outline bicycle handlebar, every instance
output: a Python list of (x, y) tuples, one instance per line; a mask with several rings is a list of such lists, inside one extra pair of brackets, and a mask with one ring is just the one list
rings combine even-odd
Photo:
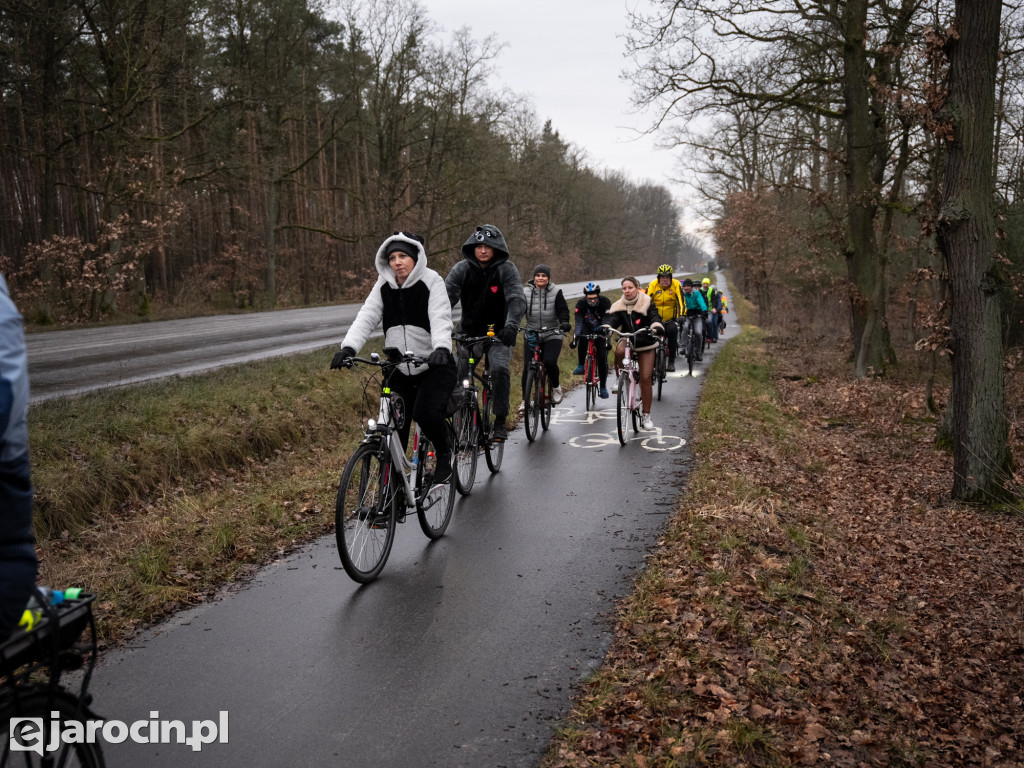
[(349, 358), (347, 367), (352, 367), (353, 364), (358, 363), (375, 366), (383, 368), (390, 367), (396, 367), (403, 364), (408, 363), (419, 365), (428, 365), (427, 359), (417, 356), (412, 353), (407, 351), (398, 358), (393, 358), (389, 356), (387, 359), (368, 359), (357, 357)]

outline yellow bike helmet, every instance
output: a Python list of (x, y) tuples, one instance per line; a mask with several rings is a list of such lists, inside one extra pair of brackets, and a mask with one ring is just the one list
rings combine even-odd
[(667, 264), (663, 264), (658, 267), (657, 271), (657, 275), (667, 275), (671, 276), (673, 272), (673, 267)]

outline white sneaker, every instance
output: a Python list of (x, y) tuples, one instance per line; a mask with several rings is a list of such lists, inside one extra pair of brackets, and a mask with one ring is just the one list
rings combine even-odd
[(653, 430), (654, 428), (653, 422), (649, 414), (644, 413), (642, 423), (642, 428), (646, 430)]
[(521, 414), (525, 412), (525, 402), (521, 401), (517, 409), (517, 413)]
[(555, 386), (552, 391), (552, 401), (554, 404), (558, 404), (562, 402), (563, 398), (563, 394), (562, 390), (560, 386)]
[(614, 394), (618, 394), (619, 393), (619, 389), (617, 384), (614, 384), (612, 390), (610, 391)]

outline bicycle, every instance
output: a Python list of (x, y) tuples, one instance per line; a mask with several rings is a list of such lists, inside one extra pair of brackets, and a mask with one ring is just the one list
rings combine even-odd
[(524, 425), (528, 441), (533, 442), (538, 434), (538, 421), (545, 432), (549, 428), (552, 408), (551, 394), (548, 390), (548, 379), (541, 355), (540, 334), (554, 330), (549, 327), (526, 331), (527, 342), (532, 345), (532, 358), (529, 362), (523, 391), (524, 409)]
[(687, 316), (683, 324), (685, 328), (681, 344), (681, 349), (686, 356), (689, 374), (692, 376), (694, 362), (701, 353), (701, 348), (703, 344), (703, 333), (698, 337), (694, 330), (694, 322), (695, 316)]
[(595, 410), (596, 402), (600, 388), (599, 372), (597, 362), (596, 341), (601, 337), (595, 334), (588, 334), (578, 337), (587, 340), (587, 350), (584, 365), (584, 379), (586, 390), (586, 411)]
[(658, 345), (655, 352), (654, 372), (657, 394), (657, 400), (661, 401), (662, 390), (663, 384), (667, 376), (668, 343), (665, 337), (661, 336), (658, 340)]
[(433, 541), (443, 536), (450, 522), (455, 499), (452, 477), (439, 485), (432, 482), (436, 467), (436, 456), (429, 441), (417, 426), (413, 438), (411, 464), (402, 446), (399, 430), (405, 419), (410, 417), (402, 399), (393, 393), (388, 383), (393, 373), (404, 363), (426, 364), (425, 359), (389, 347), (383, 351), (388, 359), (382, 361), (377, 353), (371, 354), (370, 359), (352, 358), (347, 367), (357, 363), (381, 368), (381, 391), (378, 418), (368, 420), (364, 439), (350, 457), (342, 474), (336, 501), (336, 537), (342, 564), (347, 574), (357, 583), (367, 583), (376, 579), (385, 565), (393, 544), (396, 525), (405, 521), (408, 510), (415, 508), (421, 529)]
[(621, 372), (618, 379), (616, 412), (617, 432), (620, 445), (626, 446), (627, 417), (631, 419), (633, 434), (638, 433), (642, 420), (642, 402), (640, 390), (640, 376), (639, 367), (635, 354), (635, 338), (639, 332), (624, 333), (610, 327), (611, 332), (626, 340)]
[[(504, 441), (493, 439), (494, 421), (492, 414), (493, 400), (493, 381), (490, 370), (488, 351), (493, 344), (498, 342), (491, 329), (487, 335), (478, 337), (455, 336), (456, 343), (467, 350), (469, 371), (462, 383), (464, 392), (461, 405), (452, 418), (456, 441), (453, 468), (458, 492), (465, 496), (471, 492), (475, 479), (480, 449), (482, 448), (491, 474), (499, 472), (503, 457)], [(483, 374), (478, 374), (475, 369), (477, 361), (474, 349), (478, 345), (484, 358)], [(480, 391), (476, 386), (479, 381)]]
[[(37, 588), (36, 601), (43, 607), (38, 622), (29, 630), (17, 630), (0, 647), (0, 766), (80, 766), (84, 768), (104, 768), (105, 761), (99, 744), (83, 738), (66, 743), (51, 732), (55, 726), (63, 735), (67, 723), (84, 723), (102, 720), (90, 708), (92, 698), (88, 688), (96, 661), (97, 641), (92, 605), (96, 595), (82, 594), (53, 606)], [(75, 691), (59, 682), (64, 672), (85, 669)], [(79, 642), (87, 629), (89, 634), (84, 641)]]

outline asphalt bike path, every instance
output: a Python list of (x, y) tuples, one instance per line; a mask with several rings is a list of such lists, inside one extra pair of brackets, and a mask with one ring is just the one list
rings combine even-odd
[(105, 744), (107, 765), (117, 766), (534, 766), (569, 703), (571, 691), (601, 663), (610, 642), (615, 598), (626, 594), (673, 511), (691, 462), (691, 427), (703, 372), (726, 340), (739, 331), (731, 322), (725, 338), (709, 350), (690, 378), (679, 364), (651, 409), (656, 430), (639, 432), (622, 448), (616, 437), (614, 397), (598, 401), (598, 412), (585, 412), (583, 387), (578, 387), (554, 410), (551, 427), (530, 445), (521, 427), (510, 434), (500, 473), (491, 476), (481, 455), (473, 494), (458, 501), (445, 537), (430, 544), (412, 516), (398, 529), (391, 557), (378, 581), (359, 588), (342, 571), (332, 534), (259, 571), (250, 583), (177, 616), (104, 657), (93, 678), (94, 709), (106, 718), (130, 723), (149, 719), (220, 722), (222, 710), (228, 713), (229, 740), (193, 750), (188, 744)]
[[(63, 330), (28, 334), (26, 338), (32, 402), (77, 395), (102, 388), (131, 385), (150, 380), (189, 375), (231, 365), (334, 346), (343, 338), (362, 303), (332, 306), (202, 317), (115, 326)], [(567, 299), (581, 295), (584, 282), (562, 286)]]

